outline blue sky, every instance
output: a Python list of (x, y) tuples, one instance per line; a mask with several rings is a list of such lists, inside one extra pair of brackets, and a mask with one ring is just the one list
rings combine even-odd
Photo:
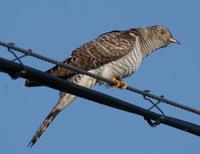
[[(191, 1), (187, 0), (174, 0), (162, 1), (156, 0), (146, 1), (142, 0), (138, 1), (130, 0), (103, 0), (99, 1), (89, 0), (59, 0), (55, 1), (51, 0), (37, 0), (33, 1), (21, 0), (16, 1), (6, 0), (0, 0), (0, 17), (1, 21), (0, 28), (0, 40), (10, 42), (15, 42), (18, 46), (31, 49), (37, 52), (55, 59), (61, 60), (70, 55), (71, 51), (100, 34), (112, 30), (120, 29), (121, 30), (136, 27), (143, 27), (156, 24), (164, 25), (170, 29), (176, 38), (180, 40), (181, 46), (175, 45), (171, 45), (154, 53), (143, 61), (139, 70), (132, 76), (125, 80), (131, 85), (143, 89), (150, 89), (154, 93), (158, 94), (196, 108), (200, 108), (199, 82), (200, 76), (199, 69), (200, 63), (199, 59), (200, 55), (199, 38), (200, 33), (199, 10), (200, 2), (196, 0)], [(98, 154), (103, 153), (146, 153), (150, 154), (161, 153), (165, 154), (170, 153), (194, 153), (199, 151), (199, 137), (162, 125), (155, 128), (150, 128), (143, 119), (142, 117), (114, 109), (86, 100), (79, 98), (59, 115), (53, 123), (32, 149), (28, 149), (27, 145), (33, 134), (54, 105), (58, 98), (58, 91), (44, 87), (29, 89), (23, 87), (24, 79), (12, 80), (5, 74), (0, 73), (0, 94), (1, 100), (0, 119), (1, 123), (0, 128), (0, 153), (10, 154), (13, 153), (27, 154), (58, 153), (85, 153), (90, 154), (94, 153)], [(95, 89), (144, 107), (149, 107), (149, 104), (143, 100), (141, 96), (125, 91), (96, 86)], [(162, 104), (162, 109), (169, 115), (194, 122), (199, 123), (199, 117)], [(24, 61), (29, 65), (42, 70), (46, 70), (53, 65), (28, 58)], [(0, 57), (8, 57), (7, 51), (0, 46)]]

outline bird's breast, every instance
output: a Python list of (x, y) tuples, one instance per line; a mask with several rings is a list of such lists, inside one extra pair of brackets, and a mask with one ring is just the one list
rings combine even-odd
[(130, 52), (126, 55), (115, 61), (113, 61), (99, 68), (99, 75), (106, 78), (111, 79), (113, 77), (119, 78), (123, 78), (128, 76), (130, 75), (137, 70), (141, 62), (143, 57), (139, 46), (135, 46), (135, 48)]

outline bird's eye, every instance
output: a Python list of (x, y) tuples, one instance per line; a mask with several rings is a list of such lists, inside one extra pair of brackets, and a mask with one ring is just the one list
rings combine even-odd
[(165, 34), (165, 30), (163, 29), (160, 30), (161, 35), (164, 35)]

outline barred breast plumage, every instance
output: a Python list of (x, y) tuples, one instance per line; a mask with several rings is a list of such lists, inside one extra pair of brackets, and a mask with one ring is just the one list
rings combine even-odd
[(136, 38), (136, 44), (134, 48), (126, 55), (122, 57), (115, 61), (113, 61), (109, 63), (104, 65), (99, 68), (96, 69), (97, 73), (95, 73), (103, 77), (110, 79), (112, 79), (112, 77), (115, 77), (121, 79), (130, 75), (134, 72), (136, 71), (140, 64), (142, 60), (143, 56), (141, 52), (141, 48), (139, 43), (137, 42), (139, 41), (137, 37)]

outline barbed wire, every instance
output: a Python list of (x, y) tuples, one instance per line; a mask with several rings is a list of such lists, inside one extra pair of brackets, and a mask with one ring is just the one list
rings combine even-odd
[[(9, 51), (10, 52), (14, 55), (15, 59), (13, 59), (13, 61), (17, 61), (16, 60), (23, 66), (21, 59), (27, 57), (27, 56), (31, 56), (38, 59), (57, 65), (64, 68), (71, 69), (79, 73), (88, 75), (89, 76), (97, 79), (98, 80), (105, 82), (111, 85), (114, 85), (115, 83), (114, 81), (107, 79), (97, 75), (84, 70), (69, 64), (65, 64), (61, 62), (56, 60), (42, 55), (32, 51), (31, 49), (26, 49), (15, 46), (15, 44), (13, 43), (8, 43), (0, 41), (0, 46), (6, 47)], [(200, 115), (200, 110), (195, 109), (185, 105), (183, 103), (179, 103), (168, 99), (163, 96), (164, 95), (159, 96), (152, 94), (150, 90), (141, 90), (137, 88), (130, 86), (129, 86), (125, 89), (134, 92), (143, 96), (143, 98), (152, 104), (152, 107), (149, 108), (150, 111), (152, 108), (156, 108), (163, 116), (164, 114), (164, 113), (158, 106), (159, 104), (164, 103), (187, 111), (195, 114)], [(14, 51), (15, 51), (19, 52), (23, 54), (22, 56), (17, 56)]]

